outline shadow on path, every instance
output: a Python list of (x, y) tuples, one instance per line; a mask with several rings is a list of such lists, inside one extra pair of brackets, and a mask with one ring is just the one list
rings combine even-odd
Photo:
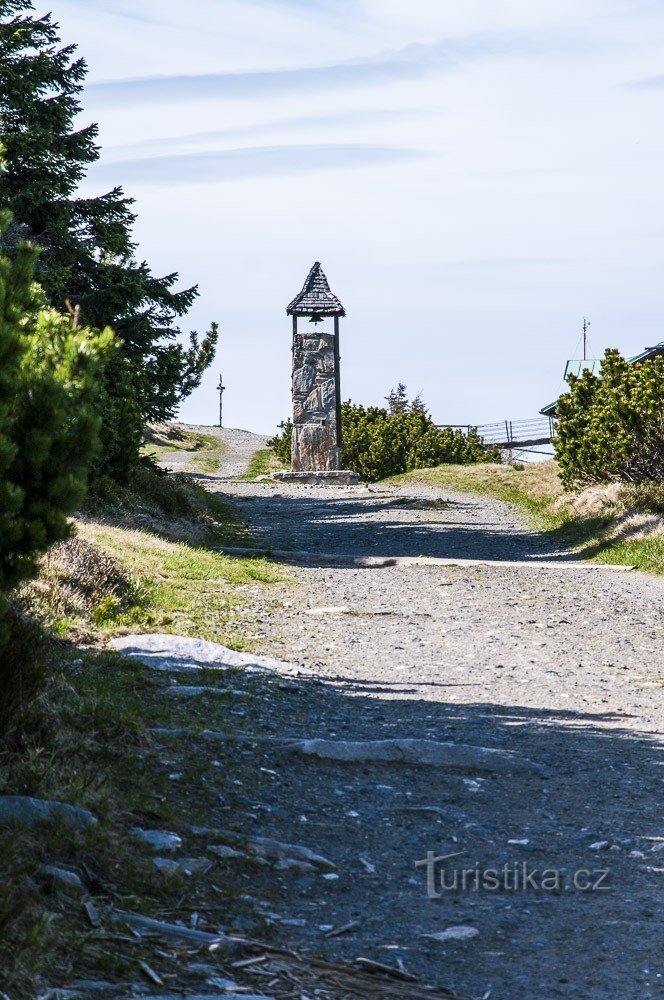
[(361, 498), (329, 496), (323, 499), (308, 496), (267, 494), (254, 496), (237, 495), (229, 499), (240, 507), (243, 519), (253, 531), (256, 546), (306, 551), (314, 554), (329, 555), (464, 558), (516, 561), (574, 561), (574, 553), (555, 543), (544, 534), (528, 529), (507, 506), (478, 500), (450, 500), (444, 507), (423, 510), (415, 506), (410, 508), (398, 494), (388, 498)]
[[(269, 901), (271, 938), (288, 947), (352, 963), (359, 954), (393, 965), (400, 961), (425, 982), (442, 984), (469, 996), (521, 1000), (561, 998), (647, 1000), (655, 997), (663, 922), (658, 900), (664, 856), (658, 852), (661, 791), (661, 758), (654, 741), (617, 725), (616, 716), (574, 711), (551, 711), (482, 702), (465, 705), (435, 704), (392, 688), (389, 702), (376, 696), (387, 685), (364, 682), (361, 694), (356, 679), (284, 681), (255, 677), (236, 732), (264, 736), (365, 740), (413, 737), (511, 750), (545, 767), (545, 774), (455, 773), (442, 768), (380, 763), (347, 764), (300, 756), (278, 744), (258, 742), (243, 746), (212, 738), (203, 741), (203, 754), (218, 761), (210, 779), (218, 782), (222, 800), (206, 821), (210, 825), (302, 844), (335, 862), (338, 878), (324, 879), (319, 873), (252, 866), (245, 871), (229, 861), (228, 872), (256, 899)], [(429, 937), (451, 926), (471, 927), (479, 933), (467, 940), (441, 943)], [(230, 728), (226, 710), (211, 701), (206, 710), (210, 730)], [(356, 922), (353, 932), (328, 940), (326, 930)], [(454, 856), (429, 866), (419, 865), (429, 854)], [(486, 872), (498, 872), (499, 886), (487, 887)], [(178, 744), (166, 741), (171, 765)]]

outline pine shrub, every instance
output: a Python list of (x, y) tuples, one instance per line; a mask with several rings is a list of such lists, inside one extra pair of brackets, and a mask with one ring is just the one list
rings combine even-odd
[(664, 479), (664, 358), (657, 358), (637, 364), (629, 364), (616, 350), (607, 350), (598, 375), (586, 370), (579, 376), (568, 376), (569, 391), (560, 397), (557, 410), (558, 422), (554, 443), (564, 485), (569, 488), (610, 482), (643, 483), (661, 483)]
[[(96, 412), (97, 392), (103, 368), (116, 347), (110, 329), (99, 333), (77, 326), (71, 318), (44, 307), (40, 288), (33, 282), (37, 250), (23, 243), (6, 256), (0, 256), (0, 601), (23, 580), (36, 573), (38, 555), (69, 534), (68, 517), (84, 498), (89, 468), (99, 446), (100, 419)], [(7, 218), (0, 220), (0, 232), (7, 226)], [(0, 626), (0, 639), (8, 632)]]
[[(496, 450), (486, 448), (475, 430), (465, 433), (459, 429), (439, 428), (435, 425), (421, 399), (408, 400), (405, 387), (401, 384), (387, 396), (388, 408), (366, 407), (347, 401), (342, 406), (343, 456), (344, 467), (356, 472), (366, 481), (373, 482), (420, 468), (434, 467), (443, 464), (468, 464), (500, 461)], [(266, 442), (283, 464), (290, 464), (292, 425), (290, 420), (283, 424), (282, 433)]]

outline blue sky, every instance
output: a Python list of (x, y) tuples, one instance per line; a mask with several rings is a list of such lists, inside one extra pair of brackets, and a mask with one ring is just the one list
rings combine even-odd
[(183, 283), (199, 283), (201, 294), (185, 328), (203, 328), (213, 318), (222, 326), (218, 359), (202, 386), (182, 408), (182, 419), (203, 423), (215, 420), (218, 372), (223, 371), (227, 424), (270, 433), (289, 412), (290, 326), (284, 311), (314, 260), (320, 260), (348, 313), (341, 330), (343, 393), (363, 403), (379, 402), (400, 379), (425, 398), (438, 422), (478, 422), (529, 417), (559, 392), (564, 361), (578, 355), (582, 317), (589, 316), (592, 354), (614, 345), (629, 354), (664, 339), (664, 193), (664, 54), (664, 4), (648, 0), (408, 0), (149, 0), (52, 0), (64, 40), (77, 42), (90, 67), (83, 119), (99, 121), (103, 156), (82, 187), (87, 194), (120, 183), (137, 199), (139, 252), (161, 273), (179, 270)]

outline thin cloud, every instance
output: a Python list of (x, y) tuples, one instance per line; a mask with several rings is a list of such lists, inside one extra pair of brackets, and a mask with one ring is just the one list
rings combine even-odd
[(311, 144), (305, 145), (250, 147), (219, 151), (131, 159), (98, 165), (90, 171), (90, 179), (130, 184), (195, 185), (301, 174), (317, 171), (357, 169), (362, 167), (379, 166), (418, 159), (431, 155), (427, 152), (380, 145)]
[(336, 16), (344, 16), (349, 12), (359, 11), (362, 7), (358, 0), (250, 0), (255, 5), (291, 10), (306, 15), (332, 14)]
[(342, 128), (350, 129), (361, 126), (389, 124), (402, 119), (412, 120), (435, 117), (443, 114), (442, 109), (392, 108), (367, 109), (351, 109), (323, 115), (296, 116), (255, 123), (230, 128), (206, 131), (175, 136), (163, 136), (122, 145), (105, 147), (105, 153), (128, 154), (158, 150), (173, 152), (183, 151), (192, 146), (203, 144), (208, 146), (220, 142), (231, 142), (250, 137), (258, 140), (263, 136), (282, 133), (311, 132)]
[(163, 19), (136, 9), (135, 5), (128, 3), (121, 3), (116, 0), (70, 0), (71, 6), (76, 7), (85, 7), (86, 11), (95, 10), (109, 14), (119, 18), (151, 24), (156, 24), (163, 23)]
[(573, 258), (569, 257), (492, 257), (488, 258), (446, 260), (440, 261), (439, 267), (469, 268), (492, 268), (499, 267), (508, 268), (541, 267), (555, 266), (568, 264)]
[(664, 75), (657, 75), (652, 77), (646, 78), (628, 83), (627, 86), (631, 89), (664, 89)]
[(127, 101), (142, 103), (167, 103), (206, 99), (233, 98), (250, 98), (281, 93), (364, 87), (417, 79), (439, 72), (451, 69), (462, 61), (487, 56), (511, 54), (522, 51), (532, 53), (535, 44), (504, 35), (482, 34), (458, 40), (446, 39), (431, 45), (415, 44), (370, 58), (320, 66), (276, 70), (192, 75), (188, 74), (113, 80), (89, 85), (86, 91), (98, 101), (114, 104)]

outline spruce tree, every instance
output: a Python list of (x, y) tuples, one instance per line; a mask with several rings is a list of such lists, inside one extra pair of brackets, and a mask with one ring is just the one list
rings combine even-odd
[(176, 272), (157, 278), (146, 263), (135, 259), (133, 200), (118, 187), (93, 199), (77, 197), (77, 188), (88, 167), (100, 157), (95, 123), (77, 129), (74, 122), (81, 108), (81, 93), (87, 70), (74, 45), (61, 46), (57, 27), (50, 14), (35, 18), (30, 0), (0, 0), (0, 140), (5, 171), (0, 176), (0, 208), (12, 210), (14, 226), (5, 236), (5, 245), (26, 236), (41, 248), (37, 275), (50, 304), (62, 310), (67, 302), (80, 306), (82, 320), (91, 327), (113, 326), (122, 348), (107, 370), (99, 405), (104, 417), (102, 430), (104, 470), (126, 479), (137, 456), (144, 422), (172, 419), (180, 400), (195, 388), (213, 358), (217, 335), (216, 325), (199, 341), (193, 334), (188, 347), (183, 346), (177, 320), (188, 312), (198, 293), (196, 287), (178, 291)]

